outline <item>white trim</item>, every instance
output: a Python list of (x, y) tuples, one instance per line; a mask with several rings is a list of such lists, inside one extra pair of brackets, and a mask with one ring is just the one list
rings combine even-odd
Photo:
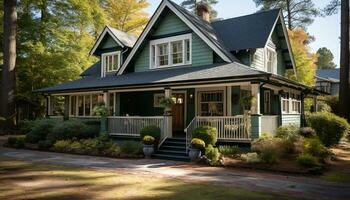
[(167, 0), (163, 0), (154, 14), (146, 27), (139, 38), (138, 39), (131, 52), (123, 64), (118, 73), (118, 75), (121, 75), (124, 71), (127, 66), (130, 62), (134, 55), (137, 51), (140, 46), (158, 18), (166, 6), (172, 11), (188, 26), (204, 41), (225, 61), (228, 62), (232, 62), (230, 58), (224, 54), (222, 50), (221, 50), (212, 42), (196, 27), (188, 20), (172, 5)]
[(100, 44), (102, 40), (108, 32), (109, 34), (118, 44), (119, 45), (124, 48), (124, 46), (113, 33), (109, 28), (110, 27), (106, 26), (103, 31), (98, 38), (98, 39), (94, 45), (90, 52), (90, 55), (93, 55), (95, 52), (97, 48)]
[[(101, 54), (101, 77), (105, 77), (107, 73), (117, 72), (119, 70), (121, 63), (121, 52), (119, 51), (113, 51), (115, 52), (110, 52)], [(106, 57), (108, 56), (112, 56), (112, 58), (113, 58), (114, 55), (117, 55), (118, 59), (117, 68), (116, 70), (109, 70), (106, 65), (105, 60)], [(114, 61), (112, 62), (115, 62), (114, 59), (111, 59)], [(112, 63), (114, 64), (116, 63)]]
[[(150, 53), (149, 68), (152, 69), (157, 69), (162, 68), (179, 66), (184, 65), (191, 65), (192, 63), (192, 34), (190, 33), (191, 34), (186, 34), (177, 36), (169, 37), (150, 41)], [(183, 59), (182, 63), (174, 64), (172, 64), (172, 49), (171, 44), (174, 42), (178, 42), (181, 41), (182, 43), (182, 53)], [(157, 45), (161, 45), (162, 44), (167, 44), (168, 46), (168, 64), (166, 65), (159, 66), (158, 64), (158, 60), (157, 58), (159, 53), (157, 49)], [(186, 50), (185, 41), (189, 39), (190, 59), (187, 63), (186, 54)], [(155, 55), (153, 55), (153, 48), (155, 48)], [(153, 64), (153, 57), (155, 58)]]
[(195, 116), (201, 116), (199, 115), (200, 111), (200, 99), (198, 93), (203, 92), (220, 91), (222, 91), (223, 95), (223, 116), (226, 116), (227, 111), (226, 108), (227, 110), (226, 102), (227, 104), (226, 95), (226, 88), (224, 87), (209, 87), (205, 88), (195, 88)]
[[(277, 67), (278, 69), (278, 60), (277, 56), (278, 57), (277, 53), (275, 49), (269, 46), (266, 46), (264, 49), (264, 68), (265, 72), (276, 74), (277, 74), (278, 70)], [(275, 55), (273, 55), (274, 57), (272, 63), (273, 61), (272, 66), (272, 72), (269, 72), (268, 69), (268, 53), (269, 51), (273, 53)]]
[(96, 94), (103, 93), (103, 91), (92, 91), (90, 92), (76, 92), (68, 93), (64, 93), (50, 94), (53, 96), (58, 96), (73, 95), (79, 95), (92, 94)]

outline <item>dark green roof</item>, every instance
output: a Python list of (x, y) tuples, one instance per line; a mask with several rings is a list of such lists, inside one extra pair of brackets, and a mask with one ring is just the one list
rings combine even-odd
[(79, 80), (67, 82), (55, 86), (37, 90), (37, 92), (49, 93), (73, 90), (86, 90), (123, 87), (143, 85), (162, 84), (180, 82), (203, 81), (207, 81), (221, 79), (225, 79), (241, 77), (250, 77), (262, 75), (268, 74), (235, 62), (227, 64), (225, 63), (209, 65), (197, 67), (177, 67), (169, 69), (159, 70), (152, 70), (144, 72), (129, 73), (117, 76), (111, 75), (103, 78), (95, 76), (91, 76), (79, 79)]

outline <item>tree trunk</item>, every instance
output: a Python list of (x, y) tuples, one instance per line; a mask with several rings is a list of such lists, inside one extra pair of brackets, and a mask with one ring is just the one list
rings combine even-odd
[(3, 47), (4, 63), (2, 71), (1, 98), (1, 116), (7, 119), (7, 125), (11, 128), (16, 125), (16, 112), (15, 105), (16, 83), (15, 67), (16, 65), (16, 37), (17, 19), (16, 4), (16, 0), (4, 0), (4, 28), (3, 26), (4, 34), (4, 43)]
[(349, 0), (341, 0), (341, 47), (340, 68), (340, 85), (339, 98), (340, 114), (342, 117), (346, 117), (349, 121), (350, 106), (349, 105), (349, 80)]
[(290, 5), (290, 0), (286, 0), (287, 17), (288, 21), (287, 24), (288, 22), (288, 29), (291, 30), (293, 29), (292, 24), (291, 14)]

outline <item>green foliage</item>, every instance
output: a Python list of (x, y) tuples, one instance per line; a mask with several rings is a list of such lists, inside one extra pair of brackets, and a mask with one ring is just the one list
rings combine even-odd
[(202, 140), (198, 138), (193, 138), (191, 141), (191, 147), (196, 149), (200, 149), (201, 150), (205, 148), (205, 142)]
[(52, 146), (53, 148), (53, 142), (49, 140), (42, 140), (38, 142), (38, 149), (41, 150), (49, 150)]
[(259, 155), (260, 159), (264, 162), (269, 164), (273, 164), (277, 162), (281, 155), (286, 152), (286, 149), (284, 140), (280, 138), (276, 138), (270, 137), (272, 138), (264, 138), (258, 139), (252, 142), (251, 149), (253, 152), (257, 152)]
[(48, 135), (47, 139), (51, 140), (52, 141), (69, 139), (76, 138), (78, 139), (87, 138), (86, 133), (85, 131), (89, 129), (87, 127), (82, 121), (78, 120), (68, 120), (58, 124), (53, 128), (52, 132)]
[(175, 103), (174, 99), (172, 98), (162, 98), (160, 101), (160, 105), (164, 108), (172, 108), (172, 107)]
[(138, 155), (142, 153), (142, 144), (140, 142), (132, 141), (125, 141), (127, 142), (123, 142), (120, 146), (121, 150), (122, 153), (134, 155)]
[(32, 129), (29, 133), (26, 134), (26, 142), (31, 143), (36, 143), (41, 140), (45, 140), (47, 136), (47, 135), (51, 133), (53, 128), (56, 123), (56, 120), (48, 119), (43, 119), (41, 120), (37, 120), (32, 123), (34, 123)]
[(311, 155), (314, 156), (321, 158), (325, 158), (326, 156), (330, 155), (330, 151), (324, 146), (320, 140), (316, 137), (317, 138), (308, 138), (304, 139), (304, 143), (303, 152)]
[(53, 146), (53, 150), (59, 152), (69, 152), (70, 146), (72, 142), (71, 140), (58, 140), (58, 142), (57, 140)]
[(316, 132), (319, 138), (322, 142), (324, 145), (329, 146), (336, 144), (338, 144), (340, 140), (344, 135), (348, 133), (350, 127), (346, 120), (332, 113), (320, 112), (316, 113), (313, 113), (306, 116), (308, 126), (312, 127)]
[(302, 127), (301, 129), (300, 127), (299, 134), (300, 135), (306, 138), (312, 138), (316, 136), (316, 132), (313, 128), (309, 127)]
[(317, 54), (319, 55), (318, 60), (316, 63), (318, 69), (335, 69), (336, 67), (336, 65), (333, 61), (334, 57), (332, 52), (328, 48), (324, 47), (317, 49)]
[(240, 152), (240, 148), (237, 146), (219, 146), (219, 148), (218, 148), (220, 153), (224, 155), (232, 155), (236, 154)]
[(297, 162), (301, 165), (307, 167), (312, 167), (319, 166), (320, 164), (317, 157), (314, 156), (306, 153), (304, 154), (300, 154), (297, 158)]
[(300, 137), (298, 133), (299, 133), (299, 129), (297, 126), (293, 125), (285, 125), (287, 126), (282, 126), (276, 129), (276, 137), (282, 139), (283, 147), (284, 150), (282, 151), (285, 153), (292, 153), (296, 151), (295, 148), (295, 143)]
[(213, 165), (217, 164), (219, 160), (220, 156), (220, 152), (219, 152), (218, 148), (213, 147), (210, 143), (205, 149), (205, 154), (208, 159), (210, 159), (210, 164)]
[(140, 133), (140, 137), (143, 138), (147, 135), (154, 137), (156, 142), (158, 142), (160, 138), (161, 130), (158, 126), (154, 125), (149, 125), (151, 126), (147, 126), (141, 129)]
[(246, 162), (252, 164), (256, 163), (260, 163), (261, 161), (261, 159), (260, 159), (258, 154), (255, 152), (251, 153), (241, 154), (241, 159)]
[(325, 102), (331, 107), (331, 111), (336, 114), (338, 115), (339, 111), (339, 97), (337, 96), (327, 96), (325, 97), (317, 97), (320, 98)]
[(332, 110), (330, 106), (325, 102), (321, 101), (318, 101), (317, 104), (317, 112), (332, 112)]
[(100, 106), (96, 106), (93, 108), (93, 112), (96, 116), (105, 117), (108, 115), (108, 108), (104, 105), (98, 105)]
[(9, 137), (7, 141), (7, 145), (10, 147), (19, 148), (24, 148), (25, 146), (25, 137), (19, 136), (21, 137)]
[(192, 136), (192, 138), (196, 138), (200, 139), (204, 141), (207, 148), (210, 145), (215, 145), (217, 141), (217, 129), (213, 127), (207, 126), (201, 126), (194, 129)]
[(144, 144), (150, 145), (154, 143), (155, 142), (155, 138), (151, 136), (147, 135), (145, 136), (144, 136), (142, 140)]
[(19, 128), (21, 133), (26, 134), (28, 133), (33, 129), (34, 125), (34, 121), (26, 120), (21, 120), (19, 123)]

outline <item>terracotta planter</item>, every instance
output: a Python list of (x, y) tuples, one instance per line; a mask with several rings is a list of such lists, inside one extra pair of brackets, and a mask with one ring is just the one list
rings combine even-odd
[(143, 152), (146, 158), (149, 158), (147, 159), (151, 158), (151, 157), (154, 152), (154, 145), (152, 144), (150, 145), (144, 144), (143, 148)]
[(193, 162), (197, 160), (201, 155), (201, 151), (199, 149), (193, 148), (189, 148), (189, 155), (191, 162)]

